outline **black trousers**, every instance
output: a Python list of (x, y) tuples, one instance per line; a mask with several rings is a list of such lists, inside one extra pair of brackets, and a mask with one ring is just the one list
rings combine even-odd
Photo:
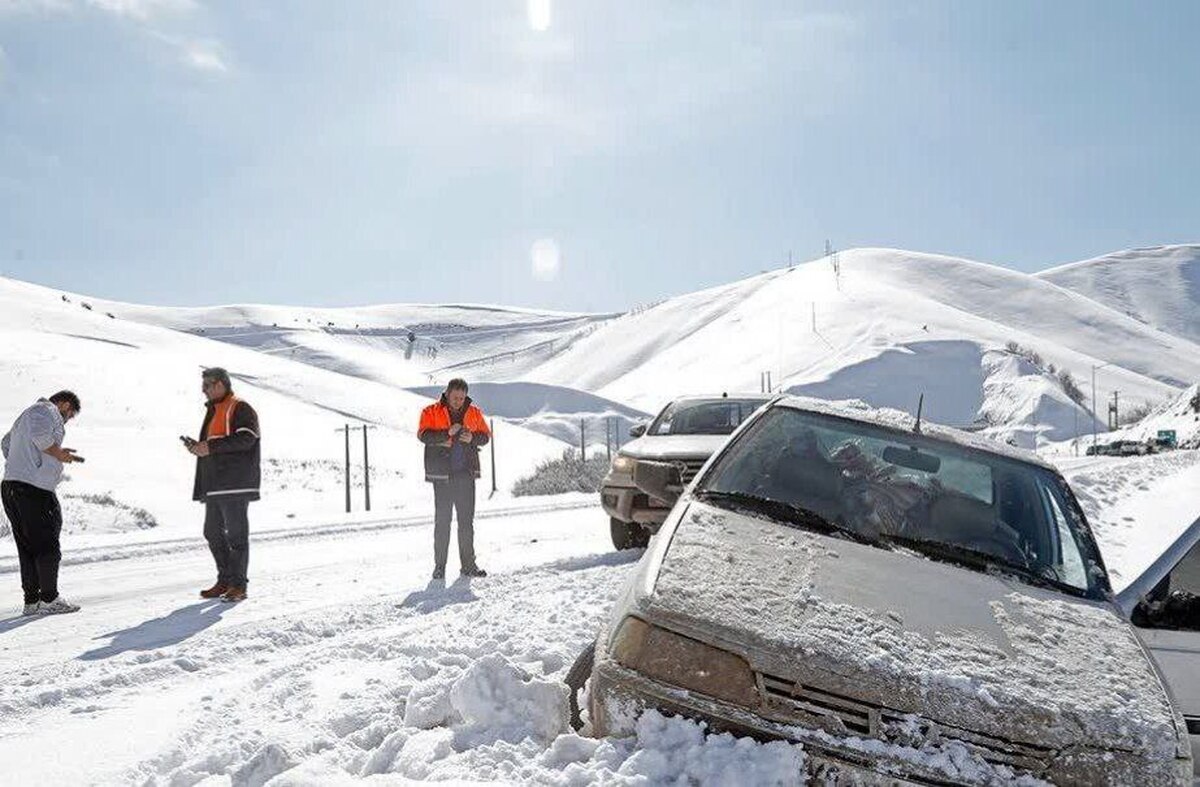
[(473, 522), (475, 507), (475, 478), (469, 475), (452, 475), (448, 481), (433, 481), (435, 503), (434, 534), (435, 567), (444, 571), (447, 561), (452, 513), (457, 512), (457, 536), (461, 570), (472, 570), (476, 568)]
[(238, 499), (225, 499), (219, 496), (207, 498), (204, 532), (216, 565), (219, 583), (235, 587), (246, 588), (247, 581), (249, 541), (248, 500), (244, 498)]
[(0, 485), (0, 496), (5, 514), (11, 524), (13, 536), (17, 547), (25, 604), (31, 604), (40, 600), (50, 602), (58, 597), (57, 583), (61, 558), (60, 539), (62, 524), (61, 508), (55, 493), (18, 481), (2, 481)]

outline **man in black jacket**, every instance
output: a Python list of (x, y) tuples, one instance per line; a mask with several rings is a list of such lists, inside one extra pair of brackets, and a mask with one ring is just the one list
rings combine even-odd
[(260, 498), (260, 434), (257, 414), (250, 405), (234, 396), (228, 372), (220, 368), (209, 368), (202, 373), (202, 389), (208, 402), (199, 441), (185, 439), (188, 450), (197, 457), (193, 499), (206, 504), (204, 534), (216, 563), (217, 579), (214, 585), (200, 592), (201, 598), (217, 598), (229, 602), (243, 601), (247, 598), (248, 538), (248, 504)]

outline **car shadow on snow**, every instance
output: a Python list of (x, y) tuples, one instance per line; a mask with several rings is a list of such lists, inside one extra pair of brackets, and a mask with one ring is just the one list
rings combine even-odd
[(148, 620), (133, 627), (100, 635), (94, 639), (112, 638), (109, 644), (89, 650), (79, 656), (79, 660), (101, 660), (130, 651), (144, 651), (177, 644), (215, 624), (225, 611), (235, 606), (216, 600), (189, 604), (161, 617)]
[(548, 570), (557, 571), (577, 571), (603, 567), (615, 567), (635, 563), (641, 558), (645, 551), (644, 549), (628, 549), (622, 551), (610, 552), (564, 559), (548, 563), (540, 567)]
[(408, 594), (398, 607), (412, 609), (421, 614), (428, 614), (453, 605), (475, 602), (478, 598), (471, 589), (471, 580), (465, 577), (461, 577), (446, 587), (444, 580), (431, 580), (423, 590), (415, 591)]

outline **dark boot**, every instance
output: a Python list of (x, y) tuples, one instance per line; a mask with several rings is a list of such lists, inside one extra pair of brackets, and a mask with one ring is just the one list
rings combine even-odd
[(200, 597), (206, 599), (211, 599), (221, 597), (229, 590), (229, 586), (219, 581), (211, 587), (200, 591)]

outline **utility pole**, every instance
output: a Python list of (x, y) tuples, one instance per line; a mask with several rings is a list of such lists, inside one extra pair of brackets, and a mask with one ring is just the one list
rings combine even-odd
[(345, 509), (347, 513), (351, 513), (351, 480), (350, 457), (350, 436), (351, 426), (347, 423), (341, 428), (334, 430), (337, 432), (343, 432), (345, 440)]
[(581, 461), (586, 462), (585, 424), (585, 420), (581, 417), (580, 422), (580, 455)]
[(1100, 369), (1110, 366), (1112, 362), (1107, 362), (1103, 364), (1092, 364), (1091, 368), (1092, 374), (1092, 407), (1091, 412), (1092, 424), (1093, 450), (1094, 452), (1097, 444), (1096, 421), (1097, 423), (1096, 384), (1096, 372)]
[(363, 437), (364, 480), (365, 504), (365, 510), (369, 512), (371, 509), (370, 484), (370, 470), (368, 446), (368, 430), (376, 428), (363, 423), (362, 427)]

